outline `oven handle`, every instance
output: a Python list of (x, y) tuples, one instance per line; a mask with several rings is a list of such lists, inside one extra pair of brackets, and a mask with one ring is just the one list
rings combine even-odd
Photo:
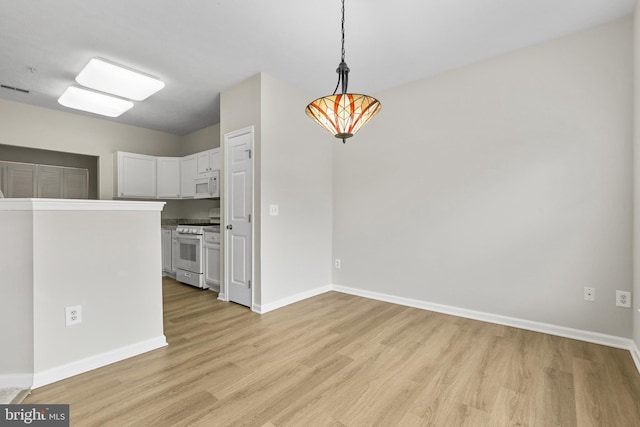
[(185, 235), (179, 234), (176, 239), (179, 241), (184, 241), (187, 243), (191, 243), (194, 241), (202, 241), (203, 236), (201, 235)]

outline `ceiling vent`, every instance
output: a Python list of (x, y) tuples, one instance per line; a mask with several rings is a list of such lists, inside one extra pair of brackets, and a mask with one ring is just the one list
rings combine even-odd
[(20, 92), (28, 94), (30, 91), (25, 89), (14, 87), (2, 84), (0, 84), (0, 86), (1, 88), (11, 90)]

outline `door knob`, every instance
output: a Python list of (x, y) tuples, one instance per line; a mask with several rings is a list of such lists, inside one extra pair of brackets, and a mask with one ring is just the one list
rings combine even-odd
[(231, 230), (232, 230), (233, 226), (230, 224), (226, 226), (226, 229)]

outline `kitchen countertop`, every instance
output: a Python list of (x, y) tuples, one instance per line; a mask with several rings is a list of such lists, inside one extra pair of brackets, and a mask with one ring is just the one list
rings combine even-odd
[(187, 224), (185, 223), (193, 224), (197, 224), (208, 225), (212, 224), (216, 225), (220, 223), (220, 218), (213, 219), (209, 218), (205, 219), (198, 219), (176, 218), (170, 218), (168, 219), (161, 219), (161, 226), (176, 226), (180, 224)]

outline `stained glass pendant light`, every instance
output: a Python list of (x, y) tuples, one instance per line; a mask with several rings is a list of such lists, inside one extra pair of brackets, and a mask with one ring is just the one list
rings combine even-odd
[[(344, 45), (345, 35), (344, 25), (345, 19), (344, 0), (342, 1), (341, 41), (342, 39), (341, 61), (336, 71), (339, 76), (337, 84), (333, 94), (315, 100), (306, 107), (305, 113), (338, 139), (342, 139), (344, 144), (347, 138), (352, 137), (359, 129), (379, 112), (381, 108), (380, 102), (376, 99), (367, 95), (348, 93), (347, 89), (349, 68), (345, 62), (345, 49)], [(335, 94), (340, 84), (342, 90), (340, 94)]]

